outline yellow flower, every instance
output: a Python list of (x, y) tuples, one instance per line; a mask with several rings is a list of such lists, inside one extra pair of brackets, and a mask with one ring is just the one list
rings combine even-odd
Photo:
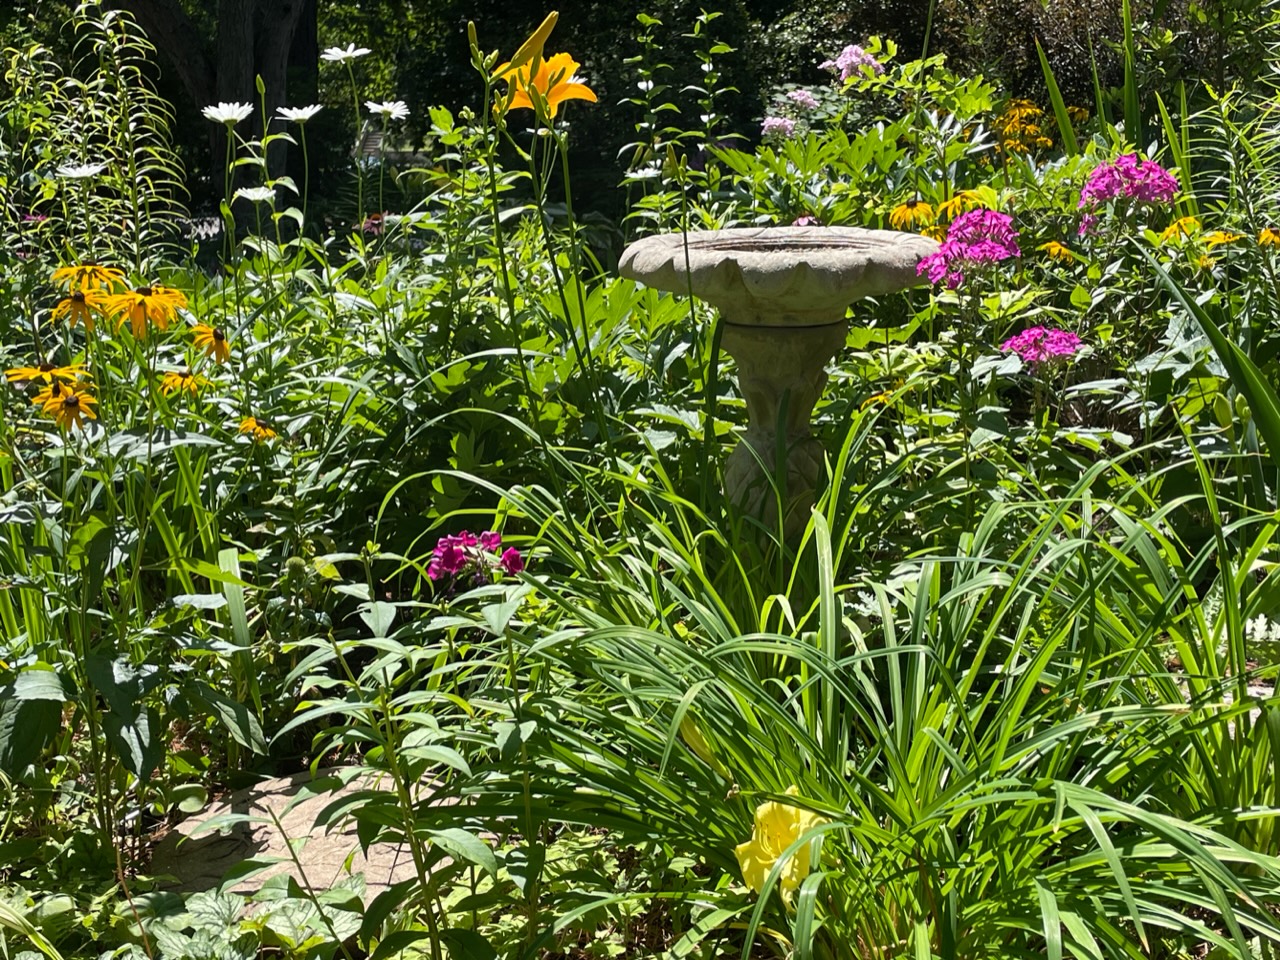
[(1090, 116), (1090, 110), (1079, 106), (1068, 106), (1066, 109), (1069, 118), (1074, 125), (1081, 125), (1087, 122)]
[(91, 407), (98, 402), (92, 395), (87, 384), (77, 382), (65, 385), (55, 383), (36, 397), (34, 402), (40, 404), (45, 412), (52, 414), (59, 426), (67, 428), (75, 427), (84, 430), (84, 418), (96, 419), (96, 414)]
[(57, 284), (65, 284), (72, 290), (77, 288), (84, 292), (113, 287), (116, 283), (124, 283), (124, 275), (121, 270), (90, 263), (56, 269), (52, 275), (52, 281)]
[(1258, 236), (1258, 244), (1261, 246), (1271, 246), (1280, 247), (1280, 228), (1272, 227), (1268, 227), (1261, 230)]
[(73, 327), (82, 320), (88, 331), (93, 332), (96, 314), (102, 312), (104, 295), (96, 290), (74, 290), (56, 304), (51, 313), (51, 322), (56, 322), (64, 316), (68, 318), (69, 325)]
[(947, 231), (945, 227), (936, 224), (925, 228), (920, 232), (924, 236), (939, 242), (945, 240)]
[(1243, 235), (1219, 230), (1211, 233), (1204, 238), (1204, 243), (1210, 248), (1223, 244), (1232, 243), (1241, 239)]
[[(766, 877), (787, 848), (806, 833), (825, 822), (823, 818), (805, 809), (774, 801), (770, 801), (757, 806), (751, 840), (735, 846), (735, 851), (746, 885), (757, 893), (762, 892)], [(793, 854), (782, 868), (778, 879), (784, 899), (789, 900), (791, 894), (810, 872), (809, 846), (806, 844)], [(798, 796), (798, 788), (793, 785), (785, 791), (785, 796)]]
[(123, 293), (106, 297), (104, 303), (105, 312), (116, 320), (117, 331), (128, 321), (131, 325), (133, 335), (140, 338), (146, 335), (149, 323), (154, 323), (162, 332), (176, 315), (176, 310), (187, 305), (186, 297), (179, 291), (156, 284)]
[(934, 211), (931, 205), (917, 199), (911, 199), (895, 207), (889, 214), (890, 225), (895, 229), (909, 229), (918, 225), (925, 226), (932, 224), (934, 217)]
[(1038, 246), (1037, 249), (1045, 252), (1049, 258), (1065, 262), (1072, 262), (1075, 258), (1074, 253), (1065, 245), (1057, 241), (1049, 241)]
[(1185, 216), (1176, 220), (1163, 230), (1160, 235), (1160, 241), (1167, 242), (1181, 236), (1190, 236), (1201, 229), (1201, 222), (1195, 216)]
[(594, 92), (582, 82), (574, 79), (579, 65), (568, 53), (561, 53), (552, 56), (549, 60), (537, 59), (513, 68), (511, 62), (498, 67), (498, 74), (510, 73), (506, 78), (508, 84), (507, 109), (527, 108), (536, 109), (530, 92), (536, 92), (540, 101), (545, 102), (548, 117), (555, 118), (560, 102), (576, 99), (596, 102), (597, 98)]
[(1216, 263), (1215, 259), (1203, 254), (1196, 258), (1196, 264), (1201, 270), (1210, 271)]
[[(535, 31), (517, 50), (511, 61), (498, 68), (492, 76), (493, 80), (504, 79), (508, 73), (529, 63), (541, 60), (545, 43), (558, 20), (558, 12), (552, 10)], [(468, 29), (469, 38), (473, 37), (474, 32), (470, 23)], [(471, 43), (475, 48), (475, 42), (473, 38)]]
[(872, 395), (862, 402), (859, 409), (864, 410), (877, 403), (885, 405), (889, 405), (893, 396), (893, 390), (885, 390)]
[(277, 432), (261, 420), (253, 417), (246, 417), (240, 422), (239, 433), (250, 435), (255, 442), (264, 442), (278, 436)]
[(20, 367), (10, 368), (5, 371), (6, 378), (9, 382), (26, 384), (32, 382), (52, 383), (58, 380), (72, 381), (88, 375), (82, 364), (70, 364), (62, 366), (57, 366), (48, 362), (43, 362), (34, 367)]
[(160, 386), (160, 392), (167, 397), (175, 392), (186, 391), (193, 396), (197, 395), (200, 388), (209, 385), (210, 381), (188, 369), (182, 372), (168, 372), (163, 376)]
[(950, 198), (939, 205), (937, 212), (940, 218), (949, 221), (962, 213), (985, 206), (976, 190), (960, 190)]
[(221, 363), (228, 362), (230, 355), (230, 344), (222, 330), (216, 327), (211, 327), (205, 324), (197, 324), (193, 329), (195, 347), (204, 349), (207, 355), (212, 356), (216, 362)]

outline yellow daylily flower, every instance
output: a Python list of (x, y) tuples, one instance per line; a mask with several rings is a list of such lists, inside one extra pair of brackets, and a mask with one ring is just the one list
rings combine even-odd
[[(751, 840), (734, 847), (746, 885), (757, 893), (762, 892), (766, 878), (786, 849), (803, 835), (826, 821), (816, 814), (802, 808), (774, 801), (769, 801), (757, 806)], [(806, 845), (791, 856), (780, 872), (779, 883), (784, 900), (789, 900), (791, 895), (809, 874), (811, 868), (809, 846)], [(794, 784), (785, 791), (785, 796), (798, 796), (798, 789)]]
[(497, 68), (492, 76), (492, 80), (505, 79), (507, 74), (523, 67), (528, 63), (541, 61), (545, 43), (558, 20), (558, 11), (552, 11), (546, 16), (541, 24), (534, 32), (517, 50), (511, 60)]
[[(554, 54), (549, 60), (538, 59), (515, 69), (506, 79), (509, 85), (507, 109), (527, 108), (537, 110), (530, 92), (536, 92), (540, 101), (545, 102), (548, 118), (554, 118), (558, 111), (559, 104), (567, 100), (578, 99), (596, 103), (596, 94), (584, 83), (575, 78), (579, 63), (568, 53)], [(509, 64), (499, 67), (500, 74)]]

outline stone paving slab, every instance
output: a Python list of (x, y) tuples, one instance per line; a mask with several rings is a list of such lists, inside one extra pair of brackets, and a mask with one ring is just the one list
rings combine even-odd
[[(286, 839), (309, 838), (297, 853), (307, 879), (317, 893), (329, 889), (351, 873), (365, 874), (365, 905), (392, 884), (417, 876), (407, 845), (383, 843), (371, 845), (367, 856), (361, 852), (354, 824), (328, 828), (315, 826), (318, 813), (335, 801), (372, 785), (387, 790), (389, 783), (359, 778), (335, 790), (305, 798), (286, 810), (312, 778), (308, 771), (288, 777), (266, 779), (250, 788), (242, 789), (181, 822), (154, 846), (150, 874), (174, 878), (167, 889), (189, 894), (218, 887), (229, 870), (249, 859), (285, 859), (236, 883), (229, 890), (244, 897), (254, 894), (271, 877), (288, 873), (302, 884), (303, 878), (289, 856)], [(201, 831), (203, 824), (229, 814), (249, 815), (254, 822)], [(272, 810), (282, 825), (283, 833), (271, 822)], [(331, 776), (334, 771), (319, 771), (319, 778)]]

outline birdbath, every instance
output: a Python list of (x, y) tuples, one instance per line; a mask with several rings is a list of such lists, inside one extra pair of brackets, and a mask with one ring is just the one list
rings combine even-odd
[[(810, 431), (811, 415), (827, 381), (825, 365), (847, 341), (846, 307), (859, 299), (893, 293), (921, 283), (915, 270), (920, 259), (938, 250), (938, 243), (926, 237), (894, 231), (835, 227), (770, 227), (664, 234), (641, 239), (624, 250), (619, 269), (623, 276), (662, 290), (694, 294), (719, 309), (723, 319), (722, 347), (736, 360), (740, 392), (747, 406), (749, 426), (725, 464), (724, 487), (729, 499), (761, 519), (777, 516), (771, 479), (784, 484), (784, 532), (789, 535), (804, 527), (823, 471), (824, 449)], [(785, 462), (776, 463), (780, 448)]]

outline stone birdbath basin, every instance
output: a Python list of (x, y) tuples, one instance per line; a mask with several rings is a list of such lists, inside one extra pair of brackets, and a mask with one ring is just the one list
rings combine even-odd
[[(621, 275), (668, 292), (693, 294), (718, 308), (723, 320), (722, 346), (737, 362), (739, 387), (749, 413), (747, 431), (726, 462), (724, 480), (727, 497), (752, 514), (766, 520), (777, 518), (771, 476), (785, 483), (784, 532), (791, 534), (805, 526), (823, 468), (824, 449), (810, 433), (811, 414), (827, 382), (826, 364), (847, 341), (846, 307), (860, 299), (897, 292), (922, 283), (915, 270), (920, 259), (938, 250), (938, 243), (922, 236), (894, 231), (833, 227), (767, 227), (657, 235), (637, 241), (624, 250), (619, 267)], [(780, 435), (785, 464), (776, 463)]]

